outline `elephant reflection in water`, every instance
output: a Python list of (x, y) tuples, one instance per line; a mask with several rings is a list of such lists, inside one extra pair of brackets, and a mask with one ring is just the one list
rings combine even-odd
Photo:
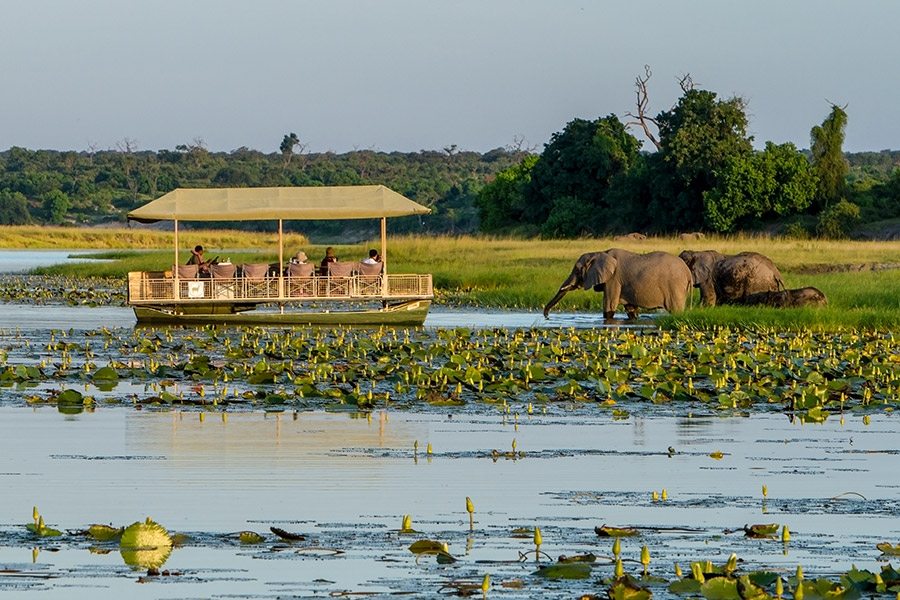
[(671, 254), (663, 252), (653, 252), (646, 254), (638, 254), (622, 249), (613, 248), (604, 252), (584, 253), (576, 262), (570, 274), (560, 287), (556, 295), (548, 302), (543, 311), (545, 318), (549, 318), (549, 312), (568, 291), (581, 288), (604, 293), (604, 319), (612, 319), (619, 304), (623, 304), (629, 319), (636, 318), (639, 308), (648, 309), (662, 308), (671, 313), (684, 311), (693, 283), (690, 270), (682, 260)]

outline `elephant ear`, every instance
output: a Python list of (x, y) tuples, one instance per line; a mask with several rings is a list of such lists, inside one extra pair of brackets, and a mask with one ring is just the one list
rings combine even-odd
[(691, 265), (689, 264), (695, 285), (711, 280), (713, 273), (714, 261), (708, 260), (704, 257), (695, 257)]
[(614, 274), (617, 266), (617, 260), (613, 257), (605, 252), (601, 252), (596, 255), (586, 269), (584, 279), (584, 289), (589, 290), (599, 285), (605, 284)]

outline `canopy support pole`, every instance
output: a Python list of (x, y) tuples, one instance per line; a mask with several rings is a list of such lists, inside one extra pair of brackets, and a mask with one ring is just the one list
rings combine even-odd
[(381, 217), (380, 222), (381, 249), (380, 253), (382, 264), (382, 298), (386, 297), (388, 291), (387, 288), (387, 268), (386, 245), (386, 217)]
[(279, 271), (278, 275), (279, 287), (279, 297), (284, 297), (285, 293), (284, 282), (284, 271), (283, 248), (283, 219), (278, 219), (279, 261)]
[(176, 300), (180, 299), (180, 288), (178, 270), (179, 261), (178, 252), (179, 245), (178, 224), (178, 220), (174, 218), (174, 260), (173, 271), (175, 289), (173, 296)]

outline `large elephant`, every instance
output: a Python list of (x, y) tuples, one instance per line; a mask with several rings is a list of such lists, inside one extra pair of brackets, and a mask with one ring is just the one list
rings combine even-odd
[(734, 255), (725, 255), (713, 250), (701, 251), (684, 250), (679, 256), (690, 269), (694, 282), (694, 286), (700, 288), (701, 304), (705, 306), (731, 303), (750, 294), (761, 292), (777, 291), (785, 287), (779, 270), (769, 258), (756, 252), (745, 252)]
[(671, 313), (683, 311), (692, 287), (691, 273), (683, 261), (671, 254), (657, 251), (646, 254), (638, 254), (622, 249), (613, 248), (604, 252), (584, 253), (576, 262), (569, 276), (560, 287), (556, 295), (544, 307), (543, 314), (547, 319), (549, 311), (569, 291), (580, 288), (604, 293), (604, 319), (612, 319), (618, 304), (623, 304), (629, 318), (636, 318), (638, 308), (652, 309), (662, 308)]

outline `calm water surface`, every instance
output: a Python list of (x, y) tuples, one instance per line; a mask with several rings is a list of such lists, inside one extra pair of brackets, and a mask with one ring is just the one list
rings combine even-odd
[[(900, 540), (896, 469), (896, 417), (873, 416), (867, 426), (859, 416), (829, 419), (822, 425), (799, 425), (780, 415), (720, 418), (649, 414), (618, 421), (581, 415), (510, 419), (498, 410), (497, 416), (421, 415), (405, 413), (333, 414), (324, 412), (213, 414), (141, 411), (118, 408), (68, 415), (46, 408), (0, 410), (0, 567), (55, 574), (54, 580), (27, 580), (0, 576), (0, 591), (26, 583), (39, 597), (68, 598), (74, 586), (113, 597), (122, 590), (137, 598), (275, 597), (280, 593), (323, 596), (343, 590), (382, 593), (417, 590), (416, 597), (442, 597), (435, 592), (447, 580), (491, 574), (495, 583), (523, 578), (524, 590), (502, 590), (502, 598), (534, 598), (533, 561), (517, 562), (520, 553), (533, 549), (530, 540), (511, 537), (514, 527), (541, 527), (547, 554), (609, 553), (610, 540), (596, 537), (592, 528), (603, 525), (696, 529), (689, 533), (646, 531), (643, 537), (623, 542), (623, 554), (637, 560), (641, 544), (649, 544), (658, 574), (672, 578), (672, 563), (706, 558), (722, 563), (733, 550), (748, 563), (791, 570), (801, 563), (808, 573), (831, 574), (856, 566), (878, 571), (876, 542)], [(118, 553), (95, 554), (79, 539), (36, 541), (21, 532), (36, 505), (50, 526), (75, 531), (96, 523), (126, 525), (150, 516), (173, 532), (186, 532), (192, 540), (174, 551), (164, 567), (182, 574), (142, 586)], [(429, 558), (417, 562), (405, 548), (416, 539), (446, 540), (458, 563), (444, 566)], [(749, 523), (786, 523), (792, 531), (791, 544), (722, 533)], [(574, 582), (544, 597), (570, 598), (574, 592), (599, 591), (598, 583)], [(306, 535), (308, 540), (289, 547), (267, 531), (271, 525)], [(241, 547), (233, 533), (243, 529), (265, 534), (267, 543)], [(296, 550), (306, 545), (343, 549), (337, 558)], [(401, 536), (396, 532), (404, 514), (410, 514), (419, 535)], [(470, 532), (464, 497), (471, 497), (476, 509), (474, 531)], [(505, 459), (514, 441), (524, 456)], [(650, 494), (665, 489), (669, 500), (654, 502)], [(598, 567), (597, 581), (611, 573), (611, 567)], [(762, 500), (761, 485), (768, 485), (768, 500)], [(708, 454), (723, 451), (721, 461)]]

